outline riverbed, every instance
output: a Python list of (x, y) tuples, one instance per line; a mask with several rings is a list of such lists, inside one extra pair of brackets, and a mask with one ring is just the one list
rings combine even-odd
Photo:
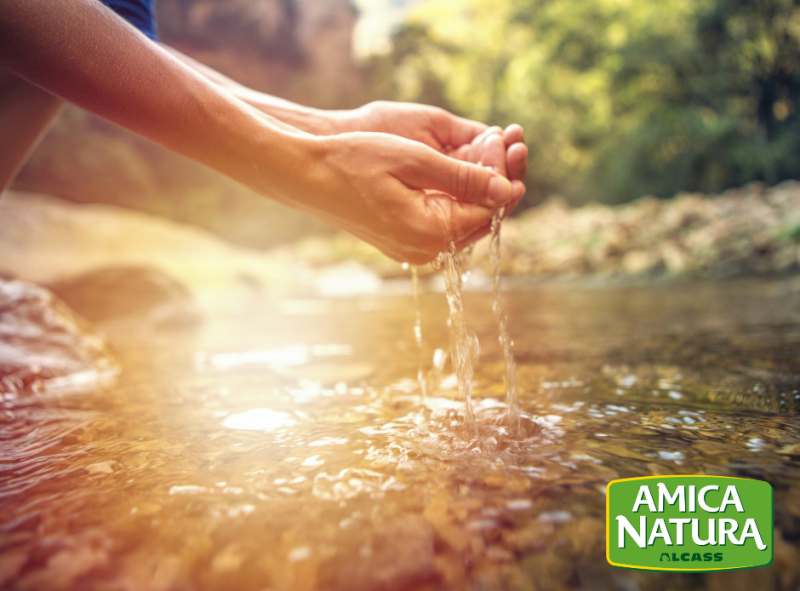
[[(521, 428), (513, 435), (507, 428), (503, 360), (488, 292), (464, 293), (467, 324), (479, 337), (481, 352), (472, 387), (476, 427), (464, 427), (464, 409), (449, 360), (439, 375), (433, 366), (448, 350), (445, 295), (428, 291), (421, 295), (422, 352), (416, 349), (412, 295), (377, 295), (328, 299), (315, 297), (256, 301), (238, 310), (209, 314), (198, 328), (170, 331), (123, 323), (104, 327), (122, 360), (124, 371), (115, 387), (93, 392), (48, 391), (5, 401), (0, 437), (0, 588), (15, 590), (305, 590), (502, 589), (537, 590), (798, 589), (800, 582), (800, 301), (795, 279), (590, 289), (509, 284), (504, 295), (514, 349)], [(767, 480), (775, 489), (775, 562), (765, 569), (697, 575), (613, 569), (605, 560), (605, 489), (612, 479), (665, 474), (714, 474)], [(420, 359), (428, 396), (422, 397), (418, 377)]]

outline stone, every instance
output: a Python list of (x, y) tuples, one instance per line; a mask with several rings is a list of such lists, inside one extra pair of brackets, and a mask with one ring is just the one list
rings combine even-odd
[[(571, 207), (558, 197), (551, 197), (542, 204), (505, 221), (502, 230), (502, 274), (547, 276), (564, 280), (592, 275), (600, 282), (675, 278), (680, 276), (713, 278), (740, 275), (796, 272), (800, 264), (798, 245), (800, 236), (800, 181), (787, 181), (772, 188), (749, 186), (719, 195), (681, 194), (672, 199), (660, 201), (651, 197), (615, 206), (594, 204)], [(363, 251), (356, 241), (341, 234), (313, 239), (313, 248), (296, 248), (294, 252), (300, 260), (331, 265), (350, 259), (358, 260), (385, 278), (392, 275), (392, 267)], [(485, 239), (475, 245), (471, 266), (487, 271), (491, 268), (489, 242)]]
[(108, 381), (117, 375), (119, 367), (115, 356), (103, 337), (85, 320), (77, 315), (47, 289), (26, 282), (0, 280), (0, 392), (18, 394), (55, 385), (66, 386), (78, 384), (89, 386)]
[(434, 550), (434, 537), (432, 529), (422, 517), (410, 514), (390, 521), (376, 531), (368, 545), (362, 546), (360, 550), (338, 558), (335, 567), (334, 588), (347, 591), (389, 591), (406, 589), (435, 577), (437, 572)]
[[(159, 272), (188, 289), (199, 311), (239, 310), (266, 297), (279, 297), (293, 290), (297, 283), (311, 283), (307, 267), (295, 263), (278, 254), (270, 254), (235, 246), (200, 229), (155, 216), (110, 205), (78, 204), (47, 196), (6, 191), (0, 199), (0, 274), (42, 285), (57, 285), (70, 278), (85, 275), (95, 281), (107, 281), (111, 279), (108, 269), (148, 269), (146, 280), (139, 271), (133, 279), (127, 272), (113, 280), (128, 285), (145, 282), (147, 291), (165, 292), (162, 280), (154, 278), (153, 274)], [(169, 288), (170, 295), (177, 290)]]
[(622, 268), (627, 273), (634, 274), (650, 272), (658, 267), (662, 262), (658, 254), (642, 250), (631, 250), (622, 257)]
[(127, 265), (115, 267), (102, 268), (52, 283), (48, 287), (74, 310), (87, 319), (100, 323), (113, 320), (128, 319), (151, 322), (160, 327), (190, 327), (198, 324), (199, 318), (188, 290), (184, 285), (156, 267)]

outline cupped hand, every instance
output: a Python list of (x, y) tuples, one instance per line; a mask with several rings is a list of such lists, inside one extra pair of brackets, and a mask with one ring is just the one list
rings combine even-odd
[(511, 180), (523, 180), (527, 172), (527, 148), (525, 144), (522, 127), (514, 123), (503, 130), (498, 127), (490, 127), (485, 124), (456, 116), (443, 109), (426, 105), (386, 101), (374, 101), (352, 111), (338, 112), (334, 127), (339, 133), (358, 131), (387, 133), (420, 142), (436, 150), (460, 160), (478, 163), (485, 148), (483, 144), (489, 135), (502, 135), (506, 150), (507, 177)]
[[(507, 203), (503, 212), (503, 218), (508, 217), (514, 210), (525, 191), (522, 181), (527, 173), (527, 147), (524, 143), (523, 131), (520, 125), (513, 124), (504, 130), (498, 127), (488, 128), (473, 139), (471, 143), (452, 151), (448, 154), (453, 158), (483, 166), (506, 177), (512, 181), (514, 188), (514, 199)], [(462, 248), (480, 239), (491, 231), (491, 220), (461, 240)]]
[(342, 112), (338, 115), (338, 127), (342, 132), (361, 131), (387, 133), (420, 142), (442, 153), (446, 153), (468, 144), (489, 127), (484, 124), (456, 116), (443, 109), (426, 105), (385, 101), (374, 101), (354, 110)]
[[(517, 124), (512, 124), (504, 130), (497, 126), (488, 128), (474, 138), (470, 143), (448, 152), (451, 157), (473, 163), (479, 163), (485, 166), (490, 166), (494, 169), (499, 170), (512, 181), (523, 181), (527, 173), (527, 147), (524, 142), (523, 128)], [(503, 152), (501, 158), (500, 148)]]
[(459, 248), (467, 245), (473, 235), (488, 224), (497, 208), (521, 198), (521, 187), (513, 185), (503, 174), (473, 163), (448, 157), (421, 143), (389, 134), (360, 132), (341, 134), (318, 139), (320, 149), (310, 161), (313, 165), (296, 176), (294, 186), (288, 191), (295, 206), (363, 239), (398, 261), (424, 265), (447, 248), (449, 238), (453, 239)]

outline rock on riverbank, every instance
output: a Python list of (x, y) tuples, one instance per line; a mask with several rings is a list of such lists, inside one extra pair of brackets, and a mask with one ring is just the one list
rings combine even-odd
[[(591, 204), (575, 209), (556, 197), (505, 222), (502, 228), (502, 273), (551, 277), (584, 276), (616, 276), (713, 278), (753, 274), (790, 273), (800, 271), (800, 181), (788, 181), (771, 188), (756, 183), (715, 196), (683, 193), (668, 201), (647, 197), (619, 206)], [(337, 236), (307, 239), (292, 246), (293, 255), (313, 265), (328, 265), (347, 259), (357, 260), (385, 276), (400, 274), (400, 266), (354, 238), (341, 234)], [(474, 265), (489, 271), (488, 238), (476, 244), (473, 259)]]
[(0, 399), (7, 398), (32, 390), (61, 390), (101, 383), (113, 379), (119, 371), (116, 359), (103, 337), (48, 290), (26, 282), (0, 280)]
[[(88, 299), (87, 291), (105, 290), (109, 298), (116, 296), (131, 298), (133, 291), (157, 292), (157, 300), (166, 290), (179, 296), (165, 298), (172, 301), (191, 300), (201, 310), (237, 307), (249, 298), (277, 295), (293, 289), (297, 283), (309, 280), (306, 265), (281, 255), (273, 255), (233, 245), (203, 230), (148, 214), (110, 205), (76, 204), (47, 196), (7, 191), (0, 200), (0, 275), (51, 285), (71, 302)], [(83, 309), (85, 314), (98, 320), (107, 315), (95, 305), (95, 314)], [(164, 288), (170, 278), (185, 288), (186, 294), (177, 294), (182, 288)], [(79, 286), (73, 285), (71, 279), (86, 274)], [(115, 308), (132, 310), (130, 305), (120, 304)], [(150, 269), (143, 281), (141, 269)], [(88, 290), (87, 281), (95, 287)]]
[[(149, 269), (145, 292), (179, 296), (165, 300), (197, 305), (198, 310), (239, 308), (254, 298), (293, 295), (329, 296), (380, 291), (388, 285), (379, 278), (408, 277), (408, 272), (374, 248), (345, 233), (313, 237), (266, 252), (234, 246), (202, 230), (143, 213), (105, 205), (78, 205), (45, 196), (8, 192), (0, 200), (0, 274), (64, 288), (67, 299), (76, 292), (85, 297), (86, 285), (77, 290), (70, 286), (71, 277), (88, 273), (101, 300), (109, 285), (128, 285), (120, 290), (133, 294), (128, 271), (120, 283), (118, 269)], [(665, 277), (710, 278), (760, 274), (793, 273), (800, 271), (800, 181), (791, 181), (769, 188), (757, 183), (716, 196), (682, 194), (669, 201), (646, 197), (621, 206), (589, 205), (573, 209), (556, 197), (503, 223), (501, 272), (555, 279), (576, 277), (660, 279)], [(489, 272), (488, 238), (476, 244), (472, 265)], [(170, 277), (187, 290), (163, 288)], [(93, 313), (83, 312), (96, 319), (105, 313), (93, 302)], [(149, 276), (163, 272), (164, 280)]]

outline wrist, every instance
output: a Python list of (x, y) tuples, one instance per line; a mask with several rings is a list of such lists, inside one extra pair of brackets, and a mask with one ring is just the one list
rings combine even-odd
[(354, 109), (332, 110), (324, 111), (324, 116), (326, 120), (324, 124), (329, 132), (321, 135), (335, 135), (360, 131), (364, 131), (363, 127), (361, 123), (363, 117), (362, 113), (363, 107)]
[(341, 111), (329, 111), (321, 109), (306, 107), (299, 107), (301, 108), (291, 113), (287, 113), (284, 121), (302, 130), (314, 135), (323, 136), (335, 135), (341, 133), (338, 114)]
[(244, 88), (236, 90), (233, 94), (265, 114), (305, 132), (316, 135), (332, 135), (337, 133), (334, 112), (304, 106), (282, 99)]
[(321, 164), (325, 159), (325, 155), (329, 149), (325, 137), (317, 136), (298, 131), (292, 132), (266, 122), (257, 133), (251, 133), (249, 142), (241, 146), (238, 158), (250, 165), (242, 167), (245, 177), (242, 181), (260, 195), (272, 199), (292, 208), (311, 213), (316, 209), (314, 202), (319, 197), (313, 187), (325, 186), (314, 180), (320, 177)]

